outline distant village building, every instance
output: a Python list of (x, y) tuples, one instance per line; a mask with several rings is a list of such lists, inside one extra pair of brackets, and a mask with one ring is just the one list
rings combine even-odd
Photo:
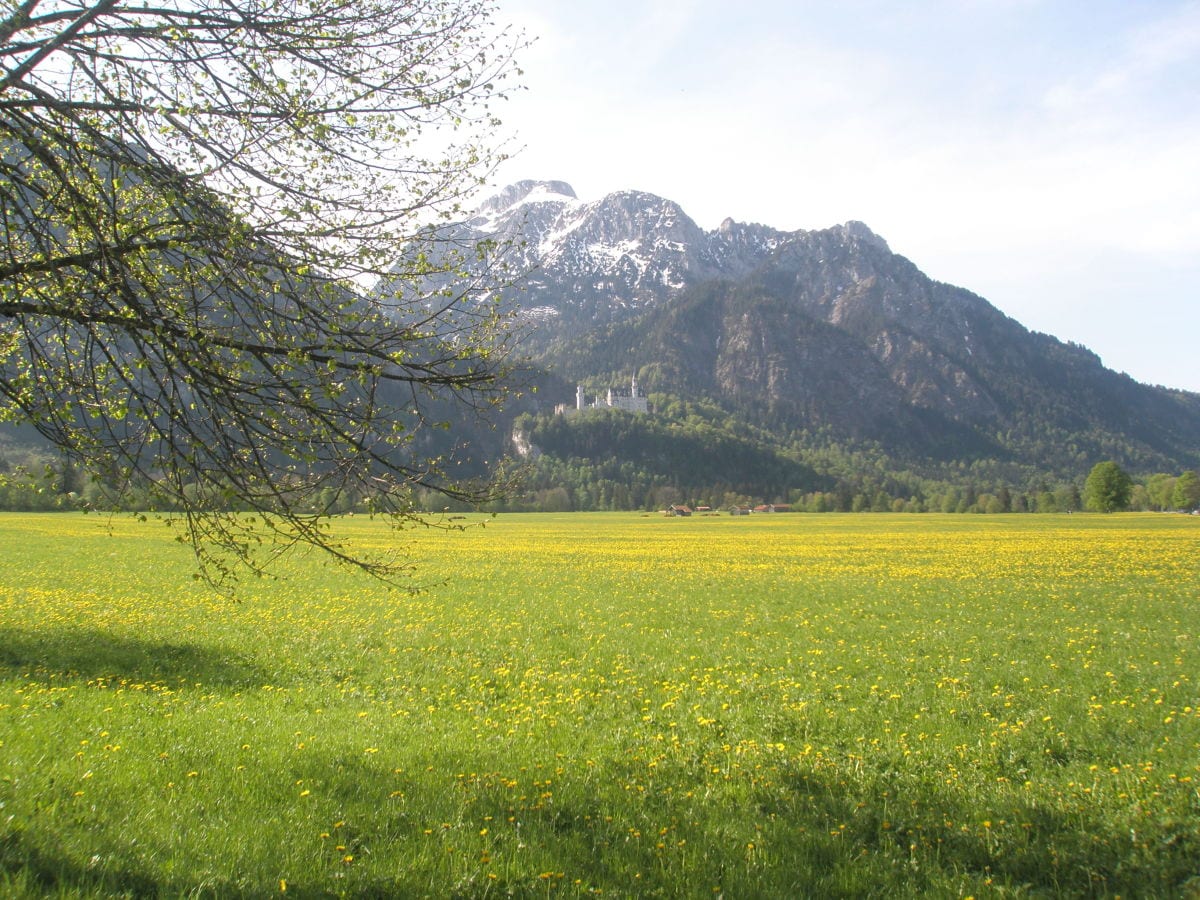
[(631, 380), (631, 392), (628, 396), (616, 394), (613, 389), (609, 388), (605, 397), (597, 397), (592, 402), (588, 403), (582, 385), (577, 386), (575, 407), (564, 404), (560, 404), (555, 407), (556, 414), (564, 414), (569, 415), (587, 409), (615, 408), (630, 412), (641, 414), (649, 412), (647, 399), (639, 395), (638, 383), (635, 374)]

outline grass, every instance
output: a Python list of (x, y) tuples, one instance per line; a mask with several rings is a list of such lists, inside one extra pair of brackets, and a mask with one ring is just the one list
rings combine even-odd
[[(627, 514), (505, 515), (464, 533), (412, 532), (403, 546), (431, 587), (411, 597), (302, 557), (285, 561), (281, 581), (252, 581), (234, 604), (192, 583), (190, 555), (161, 524), (61, 515), (0, 515), (0, 894), (7, 896), (728, 896), (1200, 896), (1200, 658), (1197, 654), (1200, 521), (1179, 516), (773, 516), (676, 520)], [(396, 538), (361, 517), (338, 525), (363, 546)]]

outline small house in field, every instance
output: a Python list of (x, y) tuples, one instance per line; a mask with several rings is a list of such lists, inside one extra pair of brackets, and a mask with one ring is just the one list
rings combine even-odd
[(733, 506), (729, 508), (729, 514), (735, 516), (749, 516), (751, 511), (749, 507), (739, 506)]
[(693, 514), (693, 510), (689, 507), (685, 505), (673, 505), (667, 508), (666, 515), (669, 516), (690, 516)]

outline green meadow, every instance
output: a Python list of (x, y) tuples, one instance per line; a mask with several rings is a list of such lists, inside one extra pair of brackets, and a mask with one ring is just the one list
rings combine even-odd
[(360, 547), (389, 545), (413, 560), (419, 593), (398, 592), (307, 555), (281, 558), (276, 579), (248, 579), (233, 601), (192, 580), (192, 555), (161, 522), (67, 514), (0, 515), (0, 896), (33, 897), (633, 897), (1200, 897), (1200, 518), (1164, 515), (1061, 516), (779, 515), (679, 519), (616, 513), (471, 517), (465, 532), (422, 529), (396, 535), (362, 516), (335, 525)]

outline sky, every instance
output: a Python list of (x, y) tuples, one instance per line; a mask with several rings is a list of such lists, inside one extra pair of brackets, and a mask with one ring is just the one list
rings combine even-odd
[(536, 39), (519, 57), (524, 89), (497, 109), (516, 154), (497, 172), (496, 188), (526, 178), (567, 181), (585, 202), (629, 188), (673, 199), (703, 228), (713, 229), (726, 217), (788, 230), (822, 228), (859, 219), (931, 277), (975, 292), (1029, 328), (1088, 346), (1111, 368), (1148, 383), (1200, 391), (1200, 0), (739, 0), (497, 0), (497, 17)]

